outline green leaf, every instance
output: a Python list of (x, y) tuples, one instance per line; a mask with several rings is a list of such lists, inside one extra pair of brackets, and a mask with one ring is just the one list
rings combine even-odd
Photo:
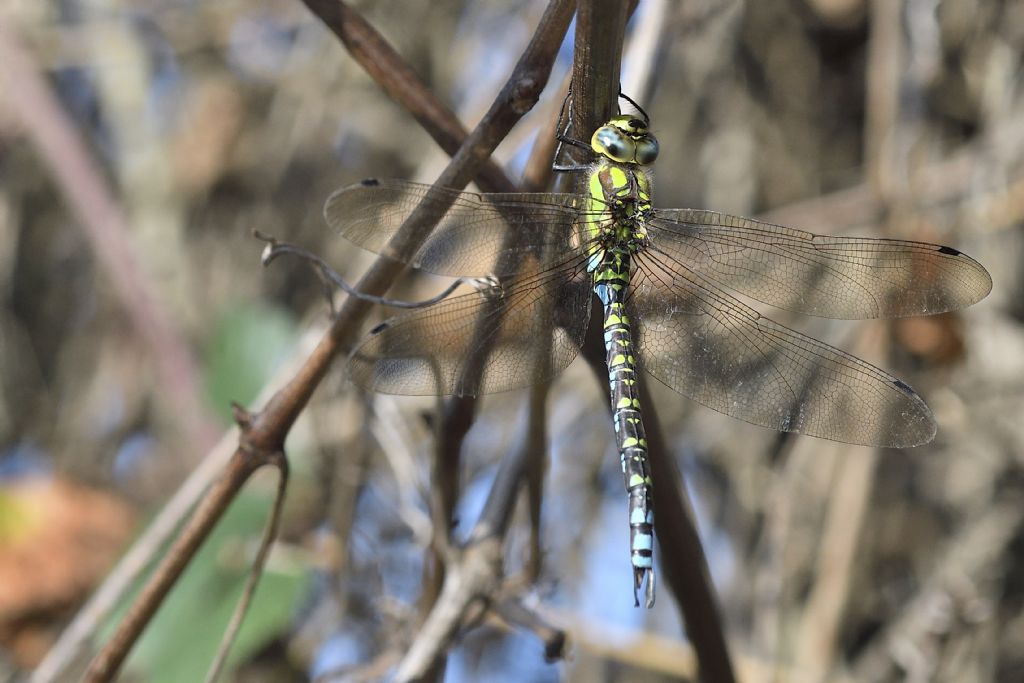
[[(183, 681), (201, 681), (212, 660), (241, 592), (271, 506), (270, 496), (245, 492), (237, 499), (169, 596), (129, 659), (129, 668), (142, 679), (154, 683), (177, 683)], [(307, 576), (304, 566), (283, 567), (270, 561), (264, 572), (242, 628), (229, 656), (228, 667), (245, 660), (276, 637), (287, 632), (291, 625), (296, 602), (305, 591)]]
[(210, 339), (206, 362), (207, 369), (206, 380), (208, 397), (214, 410), (228, 423), (232, 420), (230, 405), (232, 401), (248, 406), (269, 378), (277, 365), (292, 346), (296, 337), (294, 324), (288, 316), (280, 310), (262, 306), (239, 306), (228, 311), (220, 320)]

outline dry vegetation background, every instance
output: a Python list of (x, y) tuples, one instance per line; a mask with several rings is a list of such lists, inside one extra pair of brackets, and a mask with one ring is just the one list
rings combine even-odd
[[(815, 232), (900, 236), (955, 245), (986, 265), (996, 285), (986, 301), (964, 312), (932, 319), (864, 324), (773, 317), (891, 369), (925, 396), (940, 423), (935, 442), (909, 451), (880, 451), (776, 434), (725, 418), (656, 386), (658, 412), (693, 499), (736, 666), (745, 680), (1024, 681), (1024, 334), (1020, 301), (1024, 180), (1024, 4), (1008, 0), (786, 0), (643, 2), (627, 34), (622, 88), (646, 106), (663, 147), (655, 178), (656, 205), (764, 215)], [(332, 189), (371, 176), (433, 180), (447, 158), (409, 116), (389, 100), (299, 1), (143, 0), (131, 2), (6, 2), (0, 14), (0, 676), (24, 674), (41, 661), (71, 616), (229, 424), (228, 401), (258, 406), (257, 392), (289, 358), (301, 358), (329, 315), (319, 283), (307, 269), (286, 260), (261, 269), (253, 228), (308, 247), (354, 278), (370, 259), (327, 231), (320, 209)], [(236, 680), (300, 680), (401, 651), (413, 630), (430, 518), (426, 510), (433, 401), (357, 395), (338, 367), (288, 441), (293, 473), (282, 537), (234, 656)], [(651, 612), (632, 608), (623, 495), (602, 382), (578, 362), (552, 387), (543, 538), (545, 564), (536, 595), (550, 621), (570, 629), (572, 660), (548, 665), (536, 637), (491, 623), (469, 633), (449, 661), (448, 680), (669, 680), (693, 676), (693, 661), (668, 591)], [(542, 1), (353, 2), (468, 125), (480, 118), (535, 28)], [(133, 658), (127, 680), (198, 680), (228, 619), (273, 492), (271, 476), (253, 483), (175, 593)], [(498, 460), (518, 443), (526, 392), (487, 398), (466, 443), (460, 530), (473, 523)], [(516, 178), (536, 137), (547, 137), (571, 54), (568, 45), (539, 104), (499, 149), (498, 156)], [(526, 533), (520, 524), (508, 540), (507, 573), (521, 569)], [(86, 206), (67, 194), (107, 185), (112, 205)], [(419, 277), (397, 288), (407, 298), (437, 292), (444, 283)], [(61, 129), (78, 135), (95, 165), (79, 166)], [(51, 103), (68, 118), (50, 120)]]

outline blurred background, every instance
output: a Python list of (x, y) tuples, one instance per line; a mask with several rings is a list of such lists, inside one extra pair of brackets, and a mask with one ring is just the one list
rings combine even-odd
[[(1018, 681), (1024, 679), (1024, 307), (1020, 304), (1024, 187), (1024, 4), (997, 0), (642, 0), (627, 30), (621, 87), (648, 110), (662, 149), (655, 174), (655, 204), (762, 216), (814, 232), (900, 237), (950, 244), (976, 257), (994, 276), (993, 294), (962, 313), (890, 323), (842, 323), (773, 313), (771, 317), (881, 365), (914, 386), (933, 408), (940, 428), (934, 443), (909, 450), (878, 450), (776, 434), (724, 417), (655, 385), (663, 429), (683, 470), (719, 596), (735, 663), (746, 680), (899, 680)], [(432, 181), (447, 158), (406, 113), (388, 99), (299, 1), (6, 2), (0, 14), (0, 675), (16, 681), (38, 665), (88, 596), (230, 426), (230, 400), (258, 408), (260, 390), (279, 381), (325, 329), (330, 310), (315, 275), (292, 260), (261, 268), (254, 229), (312, 249), (353, 281), (373, 258), (330, 234), (321, 213), (330, 191), (369, 176)], [(234, 681), (302, 681), (400, 653), (413, 632), (430, 521), (427, 508), (434, 400), (359, 395), (337, 367), (287, 443), (293, 472), (282, 535), (231, 660)], [(548, 403), (550, 444), (543, 517), (544, 572), (534, 594), (544, 614), (572, 633), (572, 659), (549, 665), (537, 638), (494, 625), (479, 627), (458, 643), (445, 680), (677, 680), (692, 677), (694, 665), (673, 600), (665, 590), (653, 611), (633, 609), (627, 552), (626, 503), (607, 411), (606, 386), (578, 361), (555, 382)], [(541, 0), (404, 2), (352, 2), (469, 127), (476, 123), (518, 59), (545, 7)], [(237, 597), (270, 505), (275, 476), (255, 478), (165, 605), (131, 660), (123, 680), (188, 681), (202, 677)], [(526, 413), (526, 391), (487, 397), (467, 440), (457, 538), (475, 521), (499, 460), (517, 444)], [(571, 31), (547, 90), (495, 155), (516, 179), (536, 140), (550, 137), (571, 55)], [(507, 570), (521, 570), (527, 534), (522, 523), (509, 533)], [(445, 281), (411, 276), (399, 289), (407, 299), (435, 294)], [(113, 621), (95, 624), (100, 639)]]

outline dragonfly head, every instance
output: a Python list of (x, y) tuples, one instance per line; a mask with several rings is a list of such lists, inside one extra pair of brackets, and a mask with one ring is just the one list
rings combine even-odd
[(591, 146), (594, 151), (615, 162), (648, 165), (654, 162), (658, 155), (659, 147), (656, 138), (649, 132), (647, 123), (641, 118), (631, 115), (618, 115), (597, 129), (591, 138)]

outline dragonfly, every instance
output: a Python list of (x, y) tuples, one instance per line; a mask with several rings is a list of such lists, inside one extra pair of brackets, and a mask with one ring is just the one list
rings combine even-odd
[(908, 447), (931, 441), (937, 423), (922, 398), (905, 382), (850, 354), (770, 320), (732, 294), (786, 310), (835, 319), (895, 318), (952, 311), (982, 300), (992, 288), (991, 277), (978, 262), (953, 247), (904, 240), (827, 236), (702, 209), (657, 209), (652, 206), (650, 168), (660, 150), (646, 113), (632, 101), (639, 114), (618, 114), (597, 129), (588, 143), (559, 134), (564, 141), (587, 150), (594, 160), (585, 169), (586, 193), (480, 193), (439, 188), (397, 180), (369, 180), (337, 190), (325, 203), (326, 222), (356, 246), (378, 253), (389, 253), (388, 244), (415, 211), (429, 211), (439, 217), (435, 230), (407, 261), (409, 266), (441, 276), (486, 279), (487, 286), (387, 320), (374, 328), (349, 357), (350, 377), (360, 387), (389, 394), (473, 396), (516, 389), (553, 378), (573, 360), (582, 345), (593, 307), (600, 310), (615, 438), (627, 493), (634, 603), (642, 589), (646, 608), (655, 604), (653, 487), (637, 379), (641, 369), (674, 391), (722, 413), (767, 428), (867, 446)]

